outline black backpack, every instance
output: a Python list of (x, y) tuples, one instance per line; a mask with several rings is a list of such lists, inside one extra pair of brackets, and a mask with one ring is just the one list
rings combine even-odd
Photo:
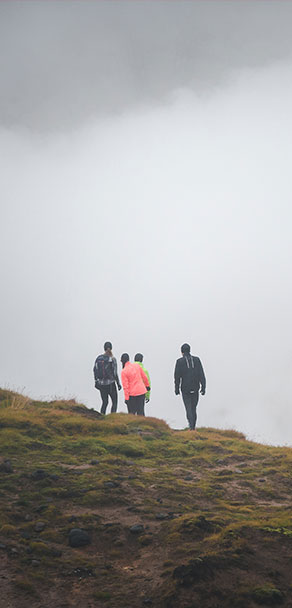
[(110, 380), (114, 381), (114, 370), (113, 361), (106, 355), (100, 355), (96, 359), (94, 371), (95, 381), (98, 385), (101, 380), (101, 385), (104, 380)]

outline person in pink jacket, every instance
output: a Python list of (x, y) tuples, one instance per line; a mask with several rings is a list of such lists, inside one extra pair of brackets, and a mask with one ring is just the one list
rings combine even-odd
[(148, 390), (150, 390), (149, 381), (145, 373), (141, 367), (134, 363), (130, 363), (128, 354), (124, 353), (121, 357), (121, 361), (123, 368), (121, 374), (121, 379), (124, 392), (125, 400), (128, 409), (128, 413), (140, 415), (144, 415), (144, 409), (145, 395)]

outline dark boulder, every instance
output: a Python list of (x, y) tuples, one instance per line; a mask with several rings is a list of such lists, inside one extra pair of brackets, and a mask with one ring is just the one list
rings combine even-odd
[(130, 527), (130, 532), (133, 534), (142, 534), (140, 533), (144, 532), (144, 526), (141, 524), (135, 524)]
[(91, 540), (88, 534), (85, 530), (77, 528), (75, 528), (70, 531), (69, 536), (69, 545), (74, 548), (85, 546), (91, 543)]

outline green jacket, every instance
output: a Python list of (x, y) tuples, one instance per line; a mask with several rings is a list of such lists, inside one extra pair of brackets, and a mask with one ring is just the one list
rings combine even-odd
[[(151, 384), (149, 372), (146, 370), (142, 362), (135, 361), (143, 370), (147, 377), (149, 382), (149, 387), (151, 387)], [(145, 398), (148, 402), (150, 398), (150, 391), (148, 391), (147, 393), (146, 391)]]

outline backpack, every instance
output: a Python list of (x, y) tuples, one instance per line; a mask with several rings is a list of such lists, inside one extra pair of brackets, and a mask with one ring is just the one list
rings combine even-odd
[(110, 380), (114, 381), (114, 368), (112, 359), (105, 355), (101, 355), (96, 358), (94, 373), (95, 377), (95, 381), (98, 385), (99, 382), (103, 383), (103, 381)]

